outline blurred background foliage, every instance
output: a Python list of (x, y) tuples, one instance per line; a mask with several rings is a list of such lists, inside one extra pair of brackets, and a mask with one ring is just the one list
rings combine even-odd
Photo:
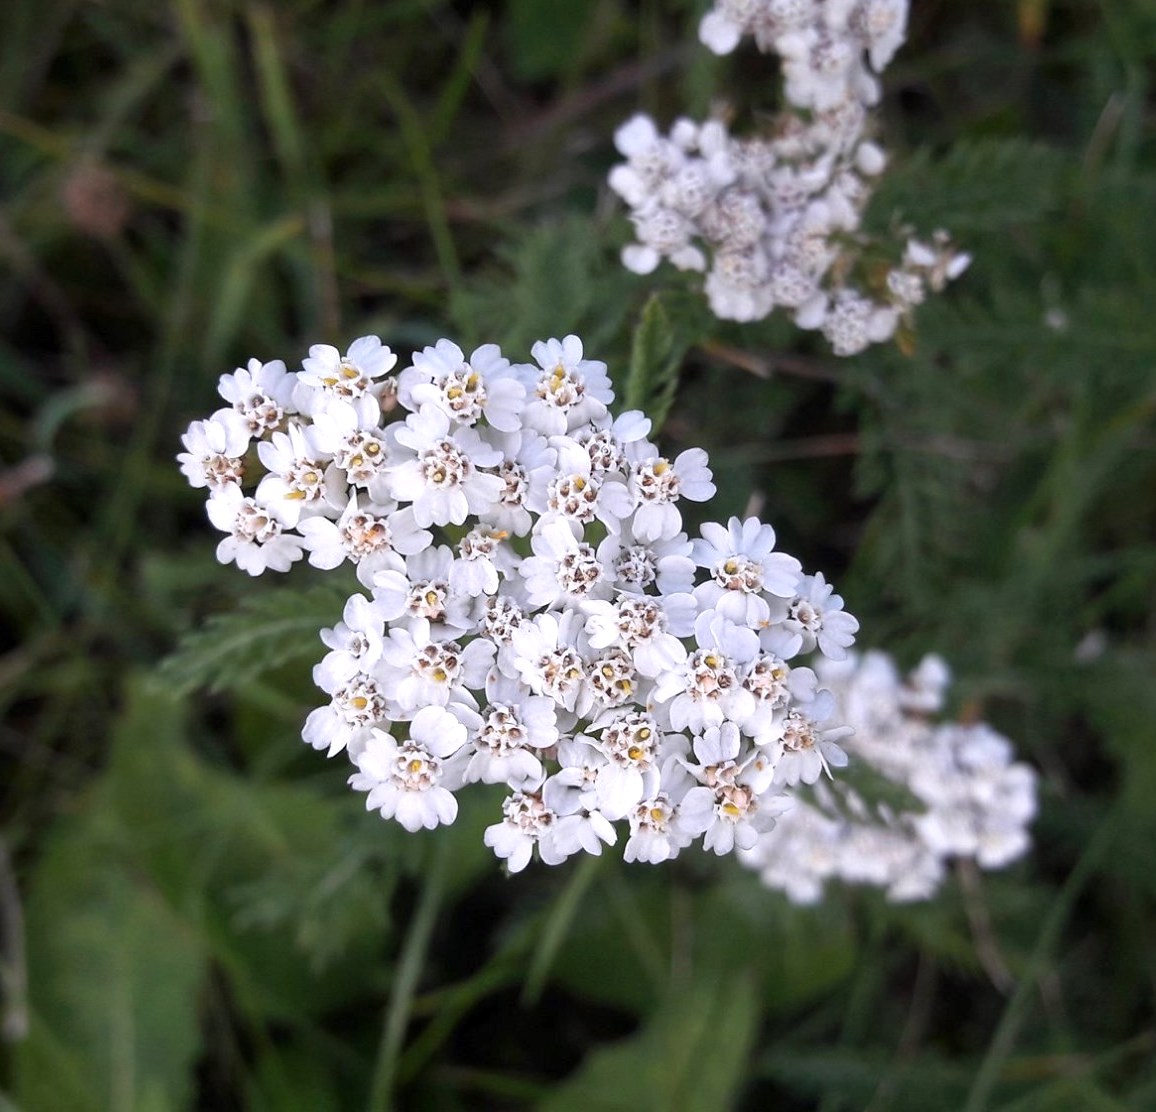
[[(920, 310), (914, 343), (839, 361), (782, 322), (726, 327), (710, 320), (686, 275), (630, 276), (616, 261), (629, 230), (604, 185), (616, 125), (641, 107), (665, 122), (728, 102), (747, 117), (775, 107), (774, 72), (751, 51), (716, 60), (695, 43), (699, 0), (486, 0), (8, 0), (0, 17), (0, 686), (2, 1106), (36, 1110), (428, 1108), (667, 1109), (1139, 1109), (1156, 1107), (1156, 659), (1152, 613), (1156, 566), (1156, 151), (1153, 110), (1156, 10), (1147, 0), (919, 0), (907, 44), (886, 76), (881, 131), (894, 160), (870, 214), (876, 227), (950, 228), (976, 261), (961, 281)], [(957, 713), (990, 718), (1041, 772), (1042, 807), (1031, 857), (996, 875), (961, 868), (934, 903), (896, 908), (865, 892), (833, 892), (821, 908), (796, 910), (733, 864), (694, 855), (657, 870), (596, 858), (506, 878), (479, 839), (497, 801), (466, 792), (456, 826), (417, 837), (362, 811), (340, 768), (300, 744), (319, 626), (335, 622), (348, 582), (318, 587), (308, 568), (256, 581), (213, 562), (214, 535), (173, 460), (184, 427), (216, 406), (216, 378), (252, 355), (297, 362), (309, 344), (376, 332), (403, 354), (441, 336), (501, 343), (517, 361), (533, 339), (574, 331), (621, 376), (647, 299), (658, 291), (666, 355), (682, 360), (664, 440), (710, 449), (720, 490), (714, 518), (757, 504), (789, 550), (835, 579), (862, 624), (861, 644), (888, 648), (907, 666), (934, 648), (955, 665)]]

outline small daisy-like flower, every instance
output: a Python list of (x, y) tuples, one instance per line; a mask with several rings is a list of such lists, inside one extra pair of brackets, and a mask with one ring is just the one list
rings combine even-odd
[(353, 594), (346, 602), (341, 621), (331, 629), (321, 629), (320, 638), (330, 651), (314, 669), (314, 681), (322, 690), (331, 693), (359, 673), (370, 673), (380, 659), (384, 640), (383, 619), (371, 600), (360, 594)]
[(537, 368), (527, 366), (522, 369), (531, 383), (523, 419), (526, 425), (548, 436), (563, 434), (586, 423), (604, 418), (613, 395), (605, 363), (583, 358), (583, 344), (577, 336), (569, 335), (560, 341), (555, 339), (535, 343), (531, 354), (538, 364)]
[(246, 424), (250, 436), (260, 438), (285, 427), (286, 418), (298, 412), (292, 401), (297, 377), (289, 374), (284, 361), (276, 360), (264, 363), (257, 359), (250, 359), (246, 368), (238, 368), (234, 373), (220, 376), (219, 393)]
[(304, 360), (294, 397), (300, 411), (314, 416), (334, 401), (350, 405), (356, 410), (360, 422), (371, 425), (376, 423), (382, 411), (382, 399), (390, 388), (384, 377), (397, 363), (397, 356), (375, 336), (366, 336), (354, 341), (343, 356), (338, 349), (329, 345), (314, 345), (309, 350), (309, 357)]
[(659, 793), (636, 804), (627, 814), (631, 833), (623, 852), (623, 859), (628, 862), (637, 861), (658, 864), (674, 857), (693, 840), (693, 834), (683, 829), (678, 820), (678, 808), (666, 792)]
[(372, 502), (360, 507), (355, 491), (350, 496), (349, 503), (336, 521), (321, 517), (308, 518), (300, 522), (298, 527), (309, 555), (309, 564), (324, 570), (336, 568), (347, 560), (357, 565), (358, 580), (368, 587), (373, 587), (377, 572), (404, 567), (400, 555), (420, 550), (429, 544), (432, 537), (428, 531), (417, 529), (408, 510), (375, 506)]
[(182, 472), (192, 487), (216, 490), (230, 484), (239, 485), (244, 477), (244, 456), (249, 446), (250, 434), (246, 421), (233, 410), (220, 410), (207, 421), (194, 421), (181, 439), (187, 450), (177, 456)]
[(634, 461), (631, 467), (629, 486), (637, 505), (632, 524), (634, 536), (644, 542), (671, 539), (682, 530), (681, 516), (674, 503), (681, 497), (694, 501), (706, 501), (713, 497), (715, 490), (705, 452), (700, 449), (687, 449), (673, 463), (658, 455)]
[(376, 729), (355, 762), (359, 771), (350, 777), (349, 783), (356, 790), (367, 791), (366, 810), (378, 810), (383, 818), (394, 818), (409, 832), (454, 822), (459, 805), (453, 795), (441, 782), (445, 778), (448, 762), (466, 742), (466, 727), (442, 707), (426, 706), (417, 712), (408, 726), (408, 740), (401, 742), (382, 730)]
[(472, 428), (451, 429), (449, 417), (440, 409), (427, 405), (418, 413), (410, 415), (396, 434), (397, 442), (412, 453), (411, 458), (402, 460), (391, 467), (388, 474), (391, 493), (397, 500), (411, 503), (415, 519), (419, 526), (462, 524), (468, 515), (481, 513), (500, 499), (504, 485), (501, 477), (481, 470), (499, 465), (503, 459), (500, 452), (484, 443)]
[(567, 855), (560, 851), (556, 843), (556, 829), (558, 817), (543, 801), (539, 793), (517, 791), (503, 803), (503, 819), (500, 823), (486, 827), (483, 843), (494, 850), (496, 856), (506, 861), (508, 870), (512, 873), (521, 872), (529, 862), (536, 847), (543, 863), (552, 865), (561, 863)]
[(738, 518), (731, 518), (726, 528), (713, 522), (702, 525), (702, 539), (694, 541), (692, 551), (696, 563), (709, 571), (711, 578), (695, 589), (695, 597), (704, 608), (713, 608), (735, 623), (754, 627), (769, 620), (770, 608), (766, 595), (792, 600), (800, 584), (801, 566), (797, 559), (787, 554), (772, 551), (776, 542), (774, 529), (753, 518), (740, 522)]
[(776, 651), (775, 642), (781, 642), (783, 634), (787, 635), (782, 656), (789, 659), (801, 652), (810, 652), (817, 646), (824, 655), (835, 661), (844, 657), (859, 627), (857, 619), (843, 609), (843, 600), (826, 581), (821, 572), (801, 578), (797, 595), (790, 605), (788, 615), (779, 630), (767, 630), (764, 637), (764, 646), (770, 651)]
[(399, 376), (399, 401), (408, 408), (416, 410), (427, 404), (440, 408), (455, 421), (471, 427), (484, 417), (493, 428), (505, 431), (517, 431), (521, 426), (521, 411), (525, 397), (525, 389), (496, 345), (488, 344), (475, 350), (467, 363), (461, 348), (449, 340), (441, 340), (414, 356), (413, 364)]
[(355, 739), (364, 739), (371, 727), (389, 723), (390, 702), (378, 681), (371, 675), (359, 672), (351, 676), (333, 691), (331, 703), (310, 712), (303, 730), (303, 739), (315, 749), (325, 749), (329, 757), (348, 747), (352, 749)]
[(593, 694), (588, 681), (586, 665), (578, 648), (582, 621), (575, 611), (566, 611), (559, 616), (548, 612), (539, 614), (512, 632), (510, 658), (519, 678), (536, 694), (549, 696), (561, 707), (583, 717), (592, 704)]
[(423, 618), (413, 622), (411, 629), (395, 627), (390, 630), (389, 639), (383, 646), (380, 672), (384, 683), (404, 715), (424, 706), (445, 706), (453, 700), (473, 707), (477, 704), (469, 691), (481, 689), (495, 653), (495, 645), (482, 638), (475, 638), (464, 645), (452, 640), (433, 641), (429, 621)]
[(603, 578), (603, 570), (591, 545), (576, 538), (569, 523), (562, 519), (547, 520), (532, 534), (531, 543), (534, 556), (523, 559), (519, 567), (528, 601), (534, 606), (556, 607), (576, 604), (580, 600), (609, 593), (609, 586)]
[(529, 695), (514, 681), (502, 677), (487, 685), (488, 704), (481, 712), (478, 726), (472, 737), (473, 753), (464, 774), (466, 782), (505, 783), (516, 789), (539, 785), (544, 777), (543, 765), (538, 752), (557, 744), (559, 737), (556, 721), (556, 706), (549, 697)]
[(835, 714), (835, 700), (829, 691), (821, 690), (805, 711), (797, 708), (789, 711), (781, 725), (781, 734), (777, 743), (780, 754), (774, 770), (774, 778), (777, 783), (791, 786), (799, 783), (814, 784), (825, 771), (829, 777), (831, 767), (842, 768), (848, 764), (847, 754), (836, 742), (851, 733), (851, 727), (841, 726), (823, 728), (823, 723)]
[(261, 481), (256, 490), (256, 498), (275, 512), (279, 519), (289, 528), (295, 527), (303, 515), (330, 513), (347, 504), (347, 487), (338, 469), (316, 449), (305, 432), (294, 424), (287, 433), (274, 432), (270, 440), (259, 443), (258, 452), (262, 463), (269, 472)]
[(216, 556), (220, 563), (234, 563), (253, 577), (267, 570), (285, 571), (303, 555), (300, 540), (283, 532), (281, 523), (270, 511), (252, 498), (245, 497), (240, 487), (233, 483), (216, 490), (207, 504), (208, 517), (217, 528), (229, 534), (217, 545)]

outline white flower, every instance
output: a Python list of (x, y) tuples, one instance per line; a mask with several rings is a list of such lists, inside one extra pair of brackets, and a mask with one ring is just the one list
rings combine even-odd
[(466, 782), (505, 783), (515, 790), (539, 786), (544, 776), (543, 765), (537, 751), (557, 744), (559, 737), (556, 721), (556, 706), (551, 698), (528, 694), (514, 681), (505, 677), (492, 678), (486, 682), (488, 703), (479, 716), (479, 723), (472, 737), (474, 752), (465, 771)]
[(413, 364), (399, 376), (399, 401), (407, 408), (416, 410), (428, 404), (439, 408), (454, 420), (464, 425), (474, 425), (484, 416), (491, 426), (502, 431), (518, 431), (521, 426), (521, 411), (525, 397), (525, 389), (496, 345), (488, 344), (476, 349), (467, 361), (460, 347), (448, 340), (441, 340), (414, 356)]
[(518, 569), (524, 581), (526, 596), (532, 606), (553, 608), (573, 606), (582, 600), (607, 595), (610, 589), (593, 547), (577, 538), (569, 523), (563, 519), (544, 518), (530, 538), (534, 556), (523, 559)]
[(292, 402), (296, 376), (290, 376), (283, 361), (279, 360), (263, 363), (257, 359), (250, 359), (246, 368), (239, 368), (232, 374), (221, 375), (218, 392), (244, 421), (251, 436), (262, 437), (276, 430), (283, 428), (287, 417), (298, 413)]
[(937, 290), (967, 266), (967, 257), (946, 249), (923, 252), (937, 258), (903, 290), (877, 291), (869, 262), (882, 242), (857, 233), (873, 188), (887, 161), (882, 149), (870, 140), (872, 112), (881, 95), (876, 73), (888, 63), (905, 36), (908, 0), (717, 0), (698, 26), (700, 40), (718, 55), (732, 52), (744, 35), (752, 35), (760, 52), (777, 55), (787, 110), (775, 116), (773, 132), (737, 140), (718, 119), (699, 124), (679, 118), (665, 136), (650, 117), (638, 114), (616, 130), (614, 143), (626, 160), (610, 169), (609, 184), (628, 206), (636, 240), (621, 251), (625, 268), (646, 275), (666, 260), (678, 268), (707, 272), (703, 290), (715, 315), (724, 320), (759, 321), (779, 306), (791, 311), (800, 328), (825, 330), (837, 355), (851, 355), (894, 335), (901, 314), (922, 299), (924, 285)]
[(673, 729), (699, 732), (708, 727), (719, 727), (725, 722), (744, 726), (754, 714), (757, 706), (754, 696), (738, 682), (738, 668), (753, 659), (758, 650), (758, 640), (753, 631), (739, 628), (718, 615), (706, 612), (696, 621), (695, 636), (699, 648), (690, 654), (683, 664), (658, 677), (652, 696), (654, 702), (663, 708)]
[(821, 725), (836, 714), (835, 699), (829, 690), (820, 690), (805, 710), (791, 709), (782, 721), (776, 745), (779, 756), (774, 768), (774, 782), (781, 785), (814, 784), (825, 771), (829, 776), (831, 767), (842, 768), (848, 764), (847, 754), (836, 742), (852, 732), (850, 727), (839, 725), (825, 728)]
[[(662, 595), (689, 594), (694, 588), (694, 562), (691, 558), (691, 543), (683, 532), (665, 540), (645, 542), (634, 536), (632, 524), (628, 519), (619, 533), (610, 535), (598, 546), (598, 557), (616, 589), (638, 594), (646, 593), (653, 585)], [(675, 629), (677, 636), (687, 636), (690, 632)]]
[(487, 827), (484, 833), (484, 842), (501, 859), (506, 860), (508, 870), (513, 874), (527, 867), (535, 846), (543, 863), (552, 865), (561, 863), (567, 855), (559, 850), (556, 840), (557, 816), (543, 802), (539, 793), (517, 791), (503, 803), (503, 819), (500, 823)]
[(391, 494), (399, 501), (411, 502), (415, 520), (419, 526), (462, 524), (470, 513), (478, 514), (491, 507), (501, 497), (504, 484), (502, 478), (480, 470), (501, 464), (501, 452), (485, 444), (472, 428), (451, 429), (449, 416), (437, 407), (426, 405), (417, 414), (411, 414), (396, 435), (397, 443), (414, 454), (392, 465), (388, 471)]
[(350, 677), (333, 691), (330, 705), (314, 709), (307, 718), (302, 734), (304, 740), (315, 749), (325, 749), (329, 757), (346, 748), (353, 750), (355, 740), (365, 740), (371, 727), (389, 724), (390, 702), (378, 681), (371, 675), (359, 672)]
[(666, 792), (659, 793), (638, 803), (627, 815), (629, 822), (631, 834), (624, 848), (623, 859), (628, 862), (637, 861), (657, 864), (675, 857), (681, 849), (690, 844), (694, 836), (682, 828), (677, 819), (677, 807)]
[(510, 578), (519, 566), (519, 558), (507, 542), (509, 534), (505, 531), (478, 526), (468, 532), (458, 544), (459, 558), (454, 561), (449, 571), (449, 583), (452, 591), (471, 597), (492, 596), (497, 593), (501, 578)]
[(253, 577), (268, 569), (284, 572), (303, 555), (299, 538), (283, 533), (281, 524), (273, 514), (253, 499), (245, 497), (240, 487), (233, 483), (216, 489), (207, 504), (208, 517), (217, 528), (230, 534), (219, 542), (216, 551), (217, 560), (222, 563), (236, 562), (237, 566)]
[(588, 681), (586, 665), (581, 654), (580, 633), (584, 622), (576, 611), (567, 610), (560, 615), (548, 612), (539, 614), (512, 632), (510, 657), (520, 679), (536, 694), (549, 696), (560, 707), (581, 717), (587, 713), (593, 702), (593, 692)]
[[(834, 592), (821, 573), (802, 577), (796, 597), (790, 605), (788, 615), (779, 628), (786, 637), (785, 643), (776, 629), (768, 630), (764, 637), (764, 647), (788, 659), (800, 652), (810, 652), (817, 646), (824, 655), (833, 660), (841, 660), (849, 648), (860, 625), (855, 617), (843, 610), (843, 599)], [(788, 651), (781, 651), (784, 643)]]
[(583, 344), (577, 336), (569, 335), (562, 340), (552, 339), (536, 343), (532, 348), (532, 355), (538, 364), (537, 368), (527, 365), (521, 369), (532, 384), (523, 416), (524, 425), (548, 436), (559, 435), (606, 416), (608, 403), (614, 398), (604, 362), (583, 359)]
[(182, 472), (192, 487), (217, 489), (230, 484), (240, 484), (244, 475), (243, 457), (249, 445), (250, 435), (247, 422), (233, 410), (220, 410), (207, 421), (193, 421), (181, 440), (187, 450), (177, 456)]
[(686, 661), (687, 652), (681, 641), (668, 631), (668, 612), (675, 609), (681, 616), (680, 627), (689, 622), (691, 628), (696, 615), (693, 597), (689, 595), (677, 595), (664, 598), (624, 595), (612, 601), (593, 600), (582, 602), (581, 609), (586, 616), (585, 628), (592, 649), (599, 650), (617, 646), (628, 651), (640, 675), (654, 678)]
[(345, 402), (355, 409), (361, 422), (372, 425), (376, 423), (381, 413), (381, 399), (390, 386), (382, 378), (396, 365), (397, 356), (375, 336), (365, 336), (353, 342), (343, 357), (337, 348), (327, 345), (314, 345), (309, 350), (309, 357), (303, 361), (303, 370), (298, 376), (294, 398), (300, 410), (310, 416), (322, 411), (333, 401)]
[(475, 638), (464, 645), (452, 640), (432, 640), (430, 622), (422, 617), (413, 622), (410, 629), (395, 626), (389, 633), (389, 639), (383, 646), (380, 672), (385, 685), (404, 714), (410, 714), (420, 707), (445, 706), (453, 700), (475, 708), (476, 702), (470, 692), (482, 688), (496, 650), (494, 644), (483, 638)]
[(763, 832), (772, 826), (781, 804), (773, 800), (760, 801), (758, 794), (751, 786), (742, 782), (741, 741), (738, 727), (732, 722), (725, 722), (720, 726), (709, 727), (694, 742), (694, 752), (699, 764), (689, 766), (702, 786), (690, 788), (679, 805), (679, 819), (684, 828), (696, 834), (704, 833), (704, 847), (720, 855), (731, 852), (734, 848), (751, 849)]
[(374, 598), (387, 620), (402, 619), (412, 622), (419, 619), (432, 623), (434, 638), (459, 635), (474, 629), (472, 597), (454, 584), (454, 568), (456, 563), (452, 550), (443, 545), (421, 551), (407, 557), (403, 568), (390, 567), (377, 572), (374, 577)]
[(633, 461), (629, 481), (629, 488), (638, 504), (632, 522), (633, 535), (644, 542), (672, 539), (682, 530), (681, 516), (674, 504), (681, 496), (693, 501), (708, 501), (716, 491), (707, 462), (707, 455), (702, 449), (692, 448), (681, 453), (673, 463), (657, 454)]
[(556, 451), (545, 438), (530, 430), (524, 429), (514, 433), (496, 434), (486, 429), (487, 441), (501, 450), (503, 456), (495, 471), (504, 484), (498, 498), (478, 512), (479, 521), (520, 537), (529, 534), (533, 524), (532, 513), (542, 514), (546, 509), (548, 487), (555, 475)]
[[(708, 526), (694, 545), (682, 531), (677, 499), (707, 500), (715, 491), (705, 452), (693, 448), (667, 460), (647, 438), (651, 423), (638, 411), (610, 418), (612, 392), (604, 364), (585, 359), (577, 336), (535, 344), (536, 367), (510, 367), (492, 344), (469, 357), (448, 340), (425, 349), (401, 375), (396, 401), (413, 411), (382, 426), (381, 417), (396, 399), (383, 379), (394, 359), (376, 338), (362, 338), (342, 358), (335, 348), (317, 347), (295, 379), (261, 364), (228, 379), (224, 391), (244, 404), (191, 426), (180, 461), (190, 482), (210, 487), (209, 516), (226, 534), (218, 553), (254, 574), (307, 556), (322, 571), (352, 562), (370, 595), (352, 595), (338, 624), (321, 632), (327, 651), (313, 673), (328, 702), (310, 712), (301, 734), (307, 744), (330, 755), (347, 750), (368, 806), (412, 831), (453, 821), (458, 809), (453, 792), (471, 782), (502, 783), (514, 791), (484, 841), (517, 872), (537, 852), (546, 864), (617, 843), (616, 822), (630, 825), (626, 859), (657, 862), (674, 856), (700, 834), (715, 853), (753, 844), (779, 811), (778, 776), (794, 760), (804, 781), (811, 767), (793, 754), (816, 746), (820, 763), (840, 764), (839, 727), (824, 724), (830, 709), (811, 669), (786, 660), (806, 648), (834, 654), (851, 640), (856, 625), (821, 576), (803, 578), (794, 558), (773, 551), (774, 531), (755, 520)], [(697, 212), (708, 184), (727, 177), (728, 140), (722, 127), (679, 122), (665, 150), (675, 162), (698, 156), (715, 167), (687, 170), (670, 202)], [(242, 458), (260, 421), (258, 454), (267, 471), (252, 498), (245, 496)], [(1013, 837), (989, 823), (983, 830), (988, 858), (1008, 853)], [(913, 704), (940, 690), (930, 665), (908, 694)], [(253, 403), (253, 418), (240, 412), (263, 388), (294, 401)], [(803, 724), (822, 721), (813, 746), (802, 744)], [(445, 529), (454, 546), (432, 543), (434, 525)]]
[(359, 771), (350, 777), (349, 783), (356, 790), (368, 792), (366, 810), (378, 809), (383, 818), (394, 818), (410, 832), (453, 822), (457, 814), (457, 802), (452, 793), (440, 783), (445, 774), (447, 761), (466, 743), (466, 728), (454, 716), (441, 707), (427, 706), (417, 712), (409, 723), (408, 740), (401, 742), (377, 728), (356, 760)]
[(255, 498), (272, 511), (287, 528), (295, 527), (303, 515), (335, 513), (347, 504), (347, 488), (340, 470), (318, 450), (307, 432), (297, 425), (290, 425), (288, 433), (274, 432), (270, 440), (259, 442), (258, 451), (262, 463), (269, 472), (258, 485)]
[(800, 583), (801, 565), (797, 559), (787, 554), (772, 552), (776, 542), (774, 529), (751, 517), (742, 522), (732, 517), (725, 528), (715, 522), (702, 525), (702, 539), (693, 542), (693, 554), (696, 564), (709, 570), (712, 579), (695, 588), (695, 597), (704, 609), (713, 608), (736, 624), (755, 627), (770, 620), (771, 610), (765, 594), (786, 600), (794, 597)]
[(383, 620), (374, 603), (363, 595), (354, 594), (346, 601), (341, 622), (331, 629), (322, 629), (320, 633), (321, 641), (331, 650), (314, 669), (314, 682), (323, 690), (332, 693), (358, 673), (370, 673), (380, 659), (384, 641)]
[(370, 502), (360, 507), (355, 490), (337, 521), (322, 517), (307, 518), (299, 523), (298, 527), (309, 555), (309, 564), (324, 570), (334, 569), (347, 560), (357, 565), (358, 580), (368, 587), (373, 586), (377, 572), (389, 569), (398, 570), (404, 566), (400, 555), (419, 551), (430, 543), (432, 536), (428, 531), (418, 529), (413, 521), (412, 510), (377, 506)]

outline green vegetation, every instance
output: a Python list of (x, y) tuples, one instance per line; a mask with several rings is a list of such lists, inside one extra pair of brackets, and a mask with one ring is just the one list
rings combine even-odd
[[(947, 227), (976, 261), (958, 282), (920, 308), (911, 340), (841, 361), (785, 323), (719, 325), (679, 273), (634, 277), (616, 259), (630, 231), (604, 185), (615, 126), (640, 107), (667, 121), (729, 94), (742, 111), (774, 107), (754, 55), (719, 60), (692, 46), (701, 4), (686, 1), (340, 0), (8, 0), (0, 17), (0, 799), (0, 951), (3, 993), (0, 1104), (25, 1110), (421, 1108), (1029, 1110), (1156, 1108), (1156, 697), (1156, 101), (1156, 14), (1148, 0), (996, 0), (914, 5), (908, 43), (885, 76), (884, 140), (894, 159), (870, 212), (874, 226)], [(494, 804), (466, 794), (454, 826), (416, 837), (363, 811), (340, 759), (329, 764), (300, 741), (321, 625), (336, 622), (345, 592), (303, 569), (253, 580), (212, 560), (216, 535), (173, 461), (186, 426), (215, 407), (217, 378), (254, 355), (295, 364), (310, 345), (377, 333), (401, 355), (445, 335), (527, 359), (530, 341), (573, 331), (611, 368), (620, 396), (665, 414), (664, 442), (710, 450), (720, 494), (710, 516), (741, 513), (754, 494), (790, 552), (832, 577), (862, 624), (861, 645), (888, 648), (907, 666), (934, 649), (954, 665), (956, 712), (990, 719), (1040, 772), (1042, 808), (1030, 857), (997, 874), (962, 868), (933, 903), (895, 908), (872, 893), (837, 891), (818, 909), (795, 909), (734, 864), (695, 854), (658, 869), (593, 858), (506, 878), (480, 838)]]

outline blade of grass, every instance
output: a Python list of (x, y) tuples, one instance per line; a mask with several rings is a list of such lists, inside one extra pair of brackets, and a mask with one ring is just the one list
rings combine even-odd
[(427, 132), (427, 127), (395, 76), (390, 71), (383, 71), (378, 75), (382, 92), (397, 119), (413, 172), (418, 184), (432, 241), (446, 283), (451, 293), (456, 293), (461, 285), (461, 266), (450, 228), (446, 205)]
[(569, 933), (582, 900), (603, 862), (603, 856), (585, 855), (570, 875), (565, 887), (555, 900), (541, 933), (538, 944), (532, 956), (520, 1000), (523, 1007), (532, 1007), (537, 1003), (556, 956)]
[(392, 990), (390, 994), (377, 1055), (367, 1109), (371, 1112), (382, 1112), (391, 1107), (394, 1088), (398, 1077), (400, 1055), (410, 1017), (413, 1000), (444, 893), (450, 841), (446, 836), (437, 839), (432, 852), (432, 862), (424, 880), (420, 898), (398, 960)]
[(991, 1096), (1005, 1062), (1011, 1053), (1027, 1014), (1030, 1001), (1053, 953), (1077, 898), (1092, 876), (1115, 836), (1121, 810), (1118, 805), (1107, 816), (1081, 856), (1054, 900), (1027, 965), (996, 1029), (969, 1093), (963, 1112), (980, 1112), (989, 1107)]

